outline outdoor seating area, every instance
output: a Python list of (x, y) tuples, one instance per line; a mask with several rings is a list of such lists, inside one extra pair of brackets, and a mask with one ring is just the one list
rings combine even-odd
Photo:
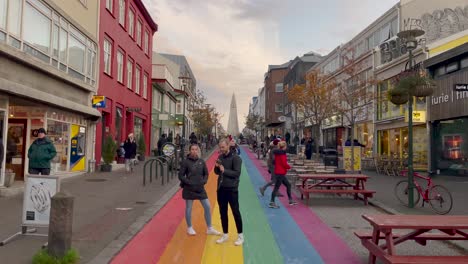
[[(427, 246), (427, 241), (436, 240), (440, 241), (455, 240), (468, 240), (468, 235), (465, 231), (468, 227), (468, 216), (444, 216), (422, 215), (364, 215), (362, 216), (365, 221), (369, 222), (373, 229), (373, 232), (365, 231), (356, 231), (354, 234), (360, 239), (362, 244), (369, 252), (369, 264), (375, 264), (378, 258), (384, 263), (392, 264), (401, 263), (468, 263), (468, 256), (416, 256), (398, 255), (395, 246), (407, 241), (414, 241), (422, 246)], [(383, 243), (379, 242), (383, 239)]]

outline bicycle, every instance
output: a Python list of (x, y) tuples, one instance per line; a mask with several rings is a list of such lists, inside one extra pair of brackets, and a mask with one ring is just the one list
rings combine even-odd
[[(445, 187), (441, 185), (434, 185), (432, 179), (429, 177), (421, 175), (414, 171), (413, 175), (414, 179), (413, 180), (415, 186), (416, 192), (414, 192), (414, 204), (418, 204), (422, 195), (423, 199), (422, 206), (423, 208), (425, 203), (429, 203), (434, 211), (438, 214), (443, 215), (448, 213), (452, 210), (453, 202), (452, 196), (449, 190)], [(396, 196), (400, 202), (406, 206), (408, 206), (408, 180), (403, 180), (398, 182), (395, 186), (394, 191)], [(423, 191), (423, 187), (416, 181), (416, 177), (424, 180), (427, 182), (427, 186)], [(400, 172), (402, 176), (407, 176), (407, 169)]]

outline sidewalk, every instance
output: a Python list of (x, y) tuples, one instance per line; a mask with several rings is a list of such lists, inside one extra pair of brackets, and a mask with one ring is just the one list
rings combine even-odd
[[(135, 223), (137, 219), (146, 213), (150, 209), (158, 211), (172, 195), (164, 195), (178, 190), (178, 183), (177, 176), (162, 187), (160, 180), (148, 183), (144, 188), (142, 184), (142, 173), (144, 161), (139, 163), (132, 174), (128, 174), (123, 170), (116, 171), (109, 173), (102, 173), (98, 172), (75, 177), (62, 182), (61, 189), (66, 191), (75, 197), (73, 227), (73, 247), (79, 252), (81, 259), (80, 263), (87, 263), (102, 251), (111, 241), (126, 233), (131, 225)], [(21, 236), (0, 248), (0, 263), (16, 264), (31, 263), (32, 257), (41, 247), (47, 241), (47, 237)], [(1, 214), (0, 221), (0, 240), (3, 240), (20, 230), (22, 211), (22, 194), (11, 197), (0, 197), (0, 208)], [(39, 230), (44, 233), (48, 230)]]

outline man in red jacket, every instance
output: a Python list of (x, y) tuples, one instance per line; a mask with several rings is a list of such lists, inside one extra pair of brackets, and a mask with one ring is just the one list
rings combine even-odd
[(275, 167), (274, 172), (276, 176), (276, 179), (274, 191), (272, 192), (271, 201), (269, 205), (270, 208), (274, 208), (276, 209), (280, 207), (275, 203), (275, 198), (282, 183), (287, 187), (287, 193), (289, 200), (289, 205), (296, 205), (297, 203), (292, 199), (291, 192), (291, 185), (286, 177), (286, 172), (292, 167), (287, 163), (286, 146), (286, 141), (282, 141), (278, 143), (279, 149), (274, 150), (273, 155), (274, 153)]

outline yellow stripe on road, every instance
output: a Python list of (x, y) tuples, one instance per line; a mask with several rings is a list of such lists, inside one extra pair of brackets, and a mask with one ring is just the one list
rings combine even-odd
[[(229, 240), (222, 244), (217, 244), (215, 241), (221, 237), (215, 236), (207, 236), (205, 247), (201, 263), (212, 264), (214, 263), (219, 264), (243, 264), (244, 262), (243, 251), (242, 246), (235, 246), (233, 242), (237, 240), (237, 231), (233, 215), (229, 207), (228, 215), (229, 217)], [(212, 220), (212, 224), (215, 229), (222, 232), (222, 228), (221, 223), (218, 203), (217, 205), (217, 201), (213, 211)]]

